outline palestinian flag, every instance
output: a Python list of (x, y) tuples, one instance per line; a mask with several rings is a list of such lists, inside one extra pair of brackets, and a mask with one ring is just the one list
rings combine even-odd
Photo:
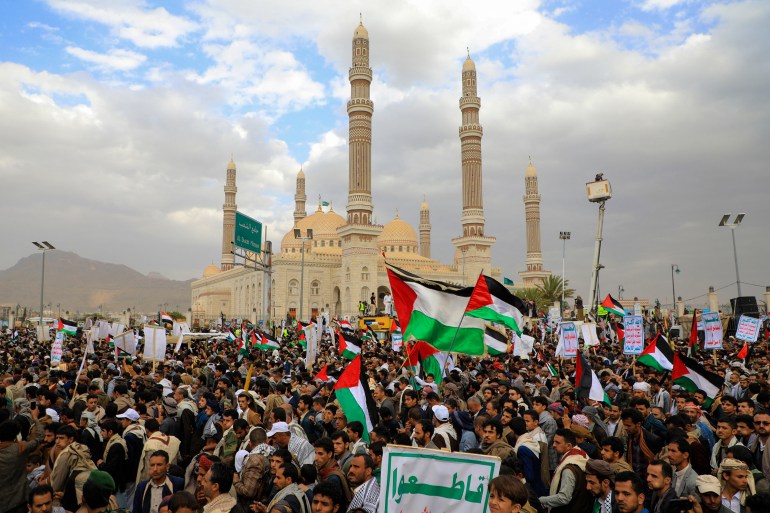
[(447, 366), (447, 360), (451, 358), (448, 353), (440, 351), (426, 342), (418, 341), (410, 348), (405, 362), (405, 366), (410, 367), (416, 367), (419, 363), (425, 375), (430, 374), (434, 376), (435, 383), (439, 384), (441, 383), (446, 370), (451, 370), (454, 366), (451, 361)]
[(623, 323), (622, 323), (618, 321), (614, 323), (614, 328), (616, 333), (617, 343), (618, 345), (622, 346), (624, 343), (625, 332)]
[(168, 323), (173, 324), (174, 320), (171, 316), (164, 312), (161, 312), (161, 322), (164, 323)]
[(77, 331), (77, 323), (74, 321), (67, 320), (59, 317), (57, 331), (62, 332), (68, 335), (76, 335)]
[(688, 342), (688, 347), (698, 349), (698, 342), (697, 315), (697, 310), (693, 310), (692, 325)]
[(621, 317), (626, 315), (625, 310), (622, 305), (609, 294), (607, 296), (601, 304), (601, 306), (607, 310), (608, 312)]
[(344, 336), (341, 331), (337, 330), (337, 336), (339, 347), (339, 352), (345, 359), (352, 360), (361, 354), (362, 341), (351, 335)]
[(239, 338), (238, 341), (238, 360), (240, 361), (244, 356), (248, 354), (248, 352), (245, 341), (241, 338)]
[(677, 384), (692, 393), (700, 389), (706, 393), (706, 407), (709, 408), (713, 400), (720, 391), (724, 380), (718, 375), (708, 371), (704, 368), (696, 361), (678, 352), (674, 354), (672, 377), (673, 383)]
[(324, 382), (325, 382), (329, 381), (329, 377), (327, 373), (328, 364), (327, 364), (323, 366), (323, 368), (314, 376), (313, 380), (320, 380)]
[(662, 372), (665, 371), (671, 371), (673, 368), (673, 351), (670, 346), (667, 339), (659, 332), (650, 342), (638, 358), (637, 362)]
[(236, 340), (237, 338), (235, 334), (231, 331), (228, 331), (225, 337), (228, 341), (232, 342)]
[(748, 357), (749, 353), (749, 349), (748, 342), (745, 342), (743, 348), (738, 352), (737, 357), (742, 359), (744, 360)]
[(492, 278), (481, 274), (478, 279), (467, 305), (465, 315), (504, 325), (521, 336), (524, 316), (527, 311), (525, 303), (519, 298), (514, 295), (504, 286)]
[(260, 350), (266, 351), (270, 351), (281, 348), (277, 340), (265, 333), (257, 333), (256, 330), (252, 332), (252, 346)]
[(469, 287), (462, 287), (437, 281), (424, 279), (387, 263), (385, 263), (397, 313), (403, 332), (404, 339), (413, 339), (430, 342), (437, 350), (455, 352), (478, 356), (484, 354), (484, 320), (474, 317), (464, 317), (473, 289)]
[(485, 330), (484, 342), (489, 355), (498, 355), (507, 353), (510, 346), (510, 342), (506, 334), (488, 325)]
[(553, 365), (549, 362), (547, 362), (542, 353), (539, 349), (536, 353), (535, 360), (545, 365), (551, 377), (558, 377), (559, 373)]
[(593, 401), (611, 403), (603, 388), (597, 376), (589, 364), (583, 353), (579, 352), (576, 361), (575, 381), (576, 395), (579, 398), (587, 398)]
[(377, 407), (367, 384), (367, 377), (365, 373), (365, 368), (362, 364), (362, 357), (359, 355), (351, 361), (340, 376), (335, 386), (336, 397), (348, 421), (359, 421), (364, 425), (363, 439), (369, 444), (369, 434), (378, 421)]

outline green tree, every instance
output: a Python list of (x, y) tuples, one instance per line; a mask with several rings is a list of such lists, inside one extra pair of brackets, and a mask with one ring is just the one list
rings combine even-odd
[(515, 295), (521, 299), (526, 301), (530, 300), (535, 302), (539, 309), (544, 303), (544, 298), (540, 290), (534, 287), (520, 289), (515, 291)]
[[(536, 288), (540, 293), (543, 300), (548, 304), (552, 304), (557, 301), (561, 301), (562, 295), (562, 278), (558, 276), (552, 275), (544, 279), (542, 283), (537, 285)], [(564, 280), (564, 299), (572, 298), (575, 292), (574, 289), (569, 288), (569, 280)]]

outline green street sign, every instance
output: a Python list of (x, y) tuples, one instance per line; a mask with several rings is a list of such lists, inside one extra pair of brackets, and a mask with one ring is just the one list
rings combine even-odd
[(236, 211), (235, 223), (234, 244), (237, 247), (250, 252), (261, 253), (262, 229), (262, 224), (258, 221)]

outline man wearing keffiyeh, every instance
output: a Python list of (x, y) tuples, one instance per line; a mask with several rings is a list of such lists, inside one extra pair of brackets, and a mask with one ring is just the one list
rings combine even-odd
[(587, 487), (594, 498), (593, 513), (613, 513), (613, 492), (615, 477), (615, 472), (610, 464), (602, 460), (592, 460), (587, 461), (585, 469)]
[(756, 493), (753, 476), (749, 470), (748, 466), (741, 461), (731, 458), (725, 458), (721, 463), (718, 470), (718, 477), (722, 488), (721, 492), (722, 504), (732, 511), (739, 513), (742, 511), (747, 497)]

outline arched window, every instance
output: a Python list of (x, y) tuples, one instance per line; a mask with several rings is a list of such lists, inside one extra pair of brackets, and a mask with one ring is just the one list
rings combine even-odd
[(361, 292), (361, 301), (365, 301), (368, 305), (370, 298), (370, 289), (367, 287), (362, 287)]
[(319, 295), (320, 293), (320, 283), (318, 280), (314, 280), (311, 284), (311, 295)]
[(293, 279), (289, 281), (288, 290), (289, 296), (293, 296), (298, 294), (299, 283), (297, 279)]
[(321, 242), (321, 247), (326, 247), (326, 242), (327, 241), (323, 240)]
[(361, 270), (361, 280), (364, 281), (368, 281), (369, 279), (369, 272), (368, 267), (364, 266)]
[(348, 266), (346, 269), (345, 280), (350, 282), (351, 276), (350, 268)]

